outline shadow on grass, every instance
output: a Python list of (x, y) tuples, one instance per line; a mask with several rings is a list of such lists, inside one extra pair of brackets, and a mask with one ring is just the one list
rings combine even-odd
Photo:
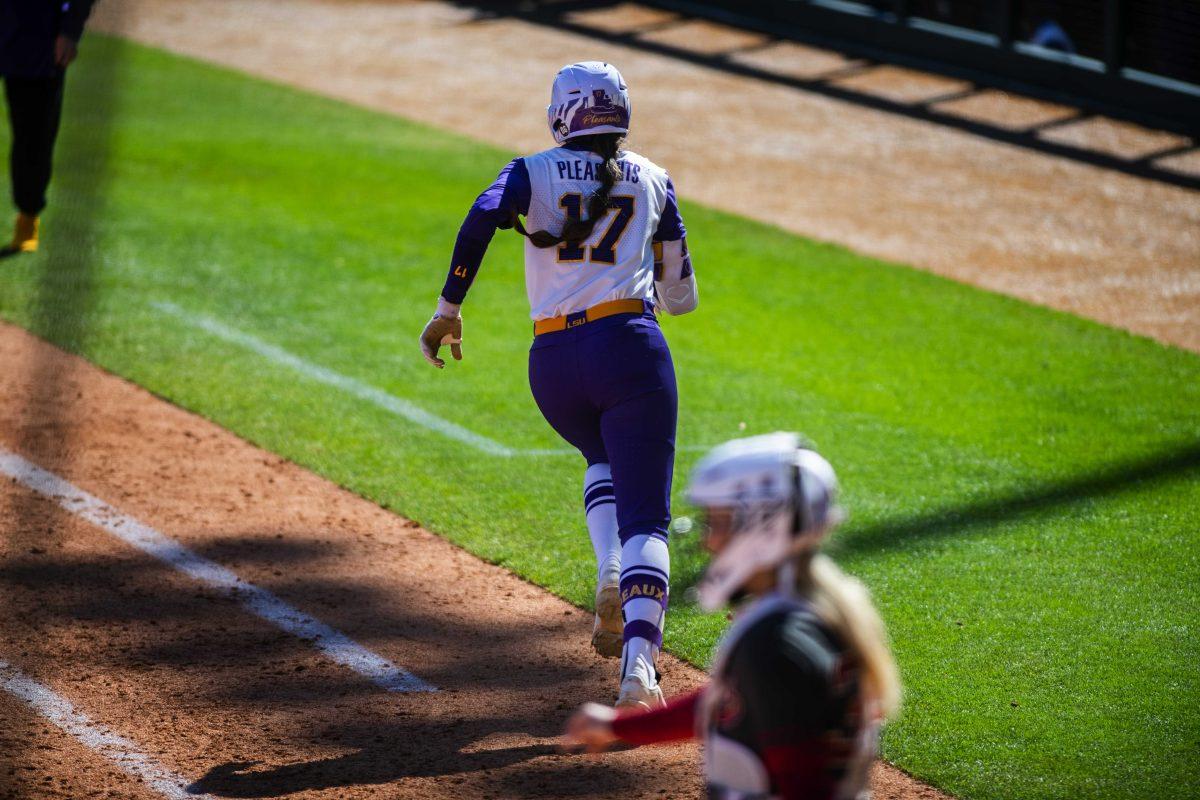
[[(90, 314), (94, 306), (96, 287), (95, 275), (102, 263), (99, 245), (99, 221), (103, 218), (112, 177), (111, 155), (117, 109), (120, 99), (120, 76), (122, 69), (122, 45), (119, 40), (90, 42), (86, 37), (81, 47), (82, 58), (67, 70), (64, 89), (63, 120), (54, 155), (54, 170), (41, 237), (42, 252), (35, 256), (18, 257), (38, 259), (38, 272), (30, 316), (32, 332), (66, 349), (77, 352), (86, 349), (89, 337)], [(29, 404), (33, 408), (40, 397), (57, 397), (66, 379), (54, 365), (34, 364), (30, 380), (35, 393)], [(105, 51), (100, 57), (86, 57), (100, 47)]]
[[(1200, 479), (1200, 443), (1191, 442), (1164, 449), (1148, 456), (1114, 462), (1059, 481), (1039, 483), (1001, 496), (915, 515), (886, 519), (861, 527), (848, 527), (831, 538), (828, 549), (833, 557), (857, 556), (891, 548), (914, 547), (931, 540), (970, 533), (971, 528), (981, 528), (1084, 501), (1102, 498), (1195, 473)], [(698, 581), (705, 567), (706, 559), (695, 536), (675, 538), (671, 587), (673, 601), (688, 603), (687, 589)]]
[(963, 533), (968, 528), (995, 524), (1087, 500), (1103, 498), (1123, 492), (1139, 490), (1149, 485), (1200, 472), (1200, 443), (1193, 442), (1166, 449), (1149, 456), (1115, 462), (1063, 480), (1041, 484), (998, 497), (929, 513), (887, 520), (849, 531), (833, 543), (831, 551), (835, 556), (860, 554)]
[[(1060, 102), (1064, 100), (1028, 86), (1016, 86), (982, 73), (949, 69), (932, 60), (916, 60), (813, 34), (786, 38), (764, 33), (762, 40), (749, 45), (709, 52), (643, 37), (648, 33), (664, 31), (696, 21), (697, 16), (678, 11), (664, 22), (627, 29), (590, 22), (578, 13), (621, 7), (623, 0), (508, 0), (504, 2), (475, 2), (471, 0), (451, 0), (454, 5), (474, 9), (480, 19), (509, 17), (735, 75), (800, 90), (875, 110), (926, 122), (1022, 148), (1182, 188), (1200, 190), (1200, 176), (1173, 171), (1155, 163), (1160, 159), (1195, 151), (1196, 141), (1134, 158), (1124, 158), (1078, 144), (1044, 138), (1042, 134), (1050, 128), (1085, 121), (1094, 115), (1082, 109), (1073, 109), (1065, 118), (1014, 128), (939, 109), (946, 101), (963, 101), (992, 86)], [(839, 81), (849, 75), (865, 72), (887, 62), (969, 80), (974, 84), (966, 91), (929, 97), (910, 102), (884, 97)], [(758, 51), (785, 41), (799, 41), (849, 56), (866, 56), (849, 65), (808, 77), (779, 73), (737, 58), (744, 53)], [(1119, 110), (1106, 108), (1104, 114), (1120, 118)]]
[[(99, 220), (103, 217), (111, 176), (111, 154), (122, 61), (120, 43), (105, 45), (83, 39), (80, 60), (66, 70), (62, 124), (54, 155), (55, 173), (48, 192), (48, 204), (41, 233), (41, 253), (18, 256), (33, 259), (38, 270), (29, 315), (31, 332), (71, 352), (87, 351), (91, 313), (95, 305), (96, 274), (102, 263), (99, 250)], [(41, 466), (57, 471), (69, 466), (75, 429), (86, 422), (82, 403), (75, 403), (72, 375), (57, 361), (25, 360), (25, 402), (16, 419), (13, 444), (20, 454), (33, 457)], [(18, 494), (12, 516), (19, 527), (33, 514)], [(99, 58), (88, 58), (87, 54), (100, 45), (107, 51)], [(46, 430), (54, 430), (55, 442), (45, 441)]]

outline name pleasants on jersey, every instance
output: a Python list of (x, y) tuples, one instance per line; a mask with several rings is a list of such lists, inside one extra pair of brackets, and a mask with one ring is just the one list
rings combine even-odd
[[(569, 315), (608, 301), (624, 299), (647, 300), (653, 298), (654, 262), (652, 239), (658, 227), (667, 199), (668, 180), (666, 171), (636, 153), (625, 151), (617, 158), (622, 177), (610, 191), (610, 206), (604, 217), (598, 220), (590, 237), (579, 246), (564, 244), (541, 249), (525, 241), (526, 285), (533, 320)], [(557, 147), (523, 158), (530, 180), (530, 203), (525, 225), (530, 231), (545, 230), (557, 235), (568, 218), (586, 217), (588, 200), (598, 187), (603, 158), (594, 153)]]
[[(555, 162), (560, 180), (587, 181), (599, 181), (599, 177), (594, 173), (602, 167), (600, 163), (576, 159), (568, 161), (562, 160)], [(639, 183), (640, 165), (626, 161), (618, 161), (623, 175), (622, 182)]]

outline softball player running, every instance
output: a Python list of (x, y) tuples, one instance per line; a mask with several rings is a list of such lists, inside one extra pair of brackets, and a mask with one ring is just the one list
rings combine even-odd
[(460, 230), (437, 311), (420, 336), (424, 357), (441, 369), (440, 345), (449, 344), (454, 359), (461, 359), (462, 321), (460, 309), (496, 229), (514, 228), (525, 237), (526, 284), (535, 334), (529, 357), (529, 379), (534, 398), (549, 424), (584, 456), (583, 507), (598, 566), (593, 646), (603, 655), (622, 658), (617, 706), (648, 709), (664, 704), (655, 669), (667, 605), (669, 562), (667, 542), (678, 399), (672, 359), (653, 311), (684, 314), (696, 308), (698, 296), (673, 186), (665, 171), (641, 155), (619, 149), (629, 128), (630, 105), (626, 84), (615, 67), (598, 61), (565, 66), (555, 77), (547, 119), (558, 147), (511, 161), (473, 204)]
[(627, 712), (589, 703), (569, 720), (565, 744), (599, 752), (618, 742), (643, 744), (703, 737), (708, 796), (714, 800), (850, 800), (869, 796), (869, 768), (876, 754), (879, 723), (899, 707), (899, 681), (880, 620), (864, 587), (816, 551), (820, 542), (843, 516), (836, 504), (837, 484), (831, 465), (816, 453), (800, 446), (797, 435), (782, 433), (732, 441), (715, 449), (697, 466), (689, 490), (690, 500), (706, 510), (705, 543), (714, 556), (698, 588), (701, 605), (711, 612), (732, 601), (740, 604), (733, 623), (717, 649), (709, 686), (647, 713)]

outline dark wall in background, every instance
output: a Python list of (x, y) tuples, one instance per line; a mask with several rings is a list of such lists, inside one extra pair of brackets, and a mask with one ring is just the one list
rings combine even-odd
[(1127, 66), (1200, 85), (1200, 3), (1195, 0), (1127, 0), (1124, 60)]
[(998, 85), (1018, 84), (1042, 90), (1040, 95), (1078, 102), (1086, 107), (1194, 136), (1200, 135), (1200, 0), (712, 0), (703, 3), (684, 0), (649, 0), (651, 4), (714, 17), (781, 36), (808, 40), (824, 36), (838, 47), (867, 55), (885, 53), (938, 64), (943, 71), (988, 80)]

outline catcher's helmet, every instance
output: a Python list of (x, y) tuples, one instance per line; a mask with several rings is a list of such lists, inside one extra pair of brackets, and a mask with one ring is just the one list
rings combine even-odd
[(815, 548), (828, 532), (845, 517), (837, 503), (838, 485), (832, 466), (816, 452), (801, 445), (800, 436), (792, 433), (775, 433), (730, 441), (715, 448), (699, 462), (692, 475), (688, 491), (689, 502), (707, 509), (725, 509), (732, 512), (732, 530), (727, 544), (715, 554), (697, 588), (701, 607), (710, 611), (720, 608), (758, 571), (780, 567), (797, 553)]
[(561, 145), (569, 139), (581, 135), (604, 133), (628, 133), (631, 108), (626, 85), (618, 70), (606, 62), (591, 61), (572, 64), (564, 67), (557, 73), (552, 88), (551, 102), (547, 109), (548, 123), (557, 143)]

